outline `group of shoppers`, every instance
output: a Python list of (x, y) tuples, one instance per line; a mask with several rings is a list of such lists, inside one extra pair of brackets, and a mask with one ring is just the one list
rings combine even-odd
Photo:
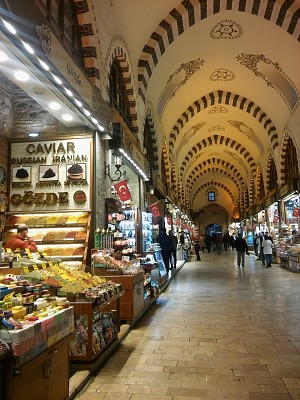
[[(226, 249), (231, 247), (237, 251), (237, 265), (243, 267), (245, 266), (245, 254), (249, 255), (248, 246), (246, 241), (239, 232), (236, 237), (227, 233), (222, 238), (222, 234), (202, 235), (194, 239), (194, 248), (196, 256), (196, 261), (201, 261), (200, 252), (205, 252), (205, 248), (210, 253), (212, 248), (221, 253), (222, 243), (224, 246), (225, 251)], [(167, 233), (165, 228), (162, 228), (160, 233), (156, 240), (159, 244), (161, 248), (161, 253), (167, 272), (171, 269), (176, 269), (177, 257), (177, 250), (178, 240), (171, 230)], [(253, 246), (255, 254), (258, 257), (257, 260), (261, 260), (263, 265), (267, 268), (272, 267), (273, 241), (272, 237), (266, 233), (262, 232), (255, 235)]]
[(177, 250), (178, 240), (171, 230), (169, 232), (167, 235), (166, 228), (162, 228), (161, 231), (156, 240), (156, 242), (160, 245), (161, 249), (161, 253), (165, 266), (167, 272), (168, 274), (170, 269), (176, 269), (177, 257)]
[(261, 232), (260, 233), (255, 235), (254, 240), (254, 250), (255, 254), (258, 258), (256, 259), (262, 261), (262, 265), (267, 267), (268, 268), (272, 267), (272, 263), (273, 245), (273, 240), (272, 236), (267, 233)]

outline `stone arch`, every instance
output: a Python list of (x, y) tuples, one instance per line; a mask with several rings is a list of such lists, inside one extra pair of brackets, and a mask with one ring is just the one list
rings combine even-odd
[[(136, 137), (139, 139), (138, 111), (135, 96), (133, 74), (130, 66), (129, 59), (127, 52), (121, 44), (117, 44), (119, 45), (111, 46), (110, 53), (108, 57), (107, 67), (106, 72), (107, 70), (107, 93), (109, 93), (109, 87), (108, 85), (111, 66), (115, 58), (117, 58), (120, 64), (126, 87), (126, 92), (129, 100), (130, 108), (130, 115), (132, 123), (132, 130)], [(111, 43), (115, 43), (116, 39), (117, 38), (113, 38)]]
[(254, 194), (255, 189), (254, 184), (254, 178), (252, 175), (250, 179), (249, 194), (249, 205), (253, 205), (254, 203), (254, 198), (255, 192)]
[(190, 149), (184, 160), (180, 169), (180, 176), (181, 179), (187, 166), (192, 160), (199, 152), (207, 147), (211, 146), (220, 145), (224, 145), (234, 150), (242, 156), (246, 161), (252, 174), (255, 173), (255, 163), (253, 158), (248, 151), (241, 144), (230, 138), (220, 135), (213, 135), (203, 139)]
[(99, 58), (97, 54), (97, 39), (93, 27), (95, 23), (95, 17), (92, 21), (92, 17), (87, 0), (74, 0), (74, 4), (77, 16), (77, 20), (81, 36), (82, 52), (83, 50), (84, 69), (86, 74), (92, 83), (101, 91), (101, 86), (99, 68)]
[(154, 162), (152, 166), (155, 171), (159, 170), (159, 166), (158, 161), (159, 160), (158, 153), (158, 147), (156, 133), (153, 115), (152, 110), (149, 106), (146, 111), (145, 117), (145, 121), (147, 118), (148, 123), (150, 128), (152, 141), (154, 154), (153, 161)]
[(170, 183), (170, 170), (169, 166), (168, 153), (166, 143), (164, 143), (162, 149), (161, 165), (162, 167), (161, 169), (163, 174), (161, 175), (165, 175), (166, 183)]
[(258, 203), (260, 202), (262, 193), (261, 192), (261, 184), (264, 183), (263, 179), (263, 175), (261, 166), (259, 165), (257, 166), (256, 175), (256, 200)]
[(275, 127), (271, 120), (266, 113), (262, 111), (260, 107), (256, 105), (251, 101), (246, 98), (234, 93), (218, 90), (219, 91), (212, 92), (203, 97), (192, 104), (185, 110), (172, 129), (170, 136), (169, 144), (170, 152), (174, 147), (177, 138), (184, 125), (197, 114), (205, 109), (218, 104), (225, 104), (234, 107), (236, 107), (248, 113), (258, 120), (266, 131), (270, 139), (273, 150), (278, 146), (278, 135)]
[(212, 186), (215, 186), (219, 187), (228, 193), (234, 204), (234, 196), (230, 189), (225, 185), (219, 182), (212, 181), (214, 182), (208, 182), (200, 186), (196, 191), (193, 196), (191, 201), (191, 205), (193, 205), (194, 202), (196, 197), (200, 191), (201, 192), (204, 189), (206, 189)]
[[(270, 177), (272, 165), (276, 168), (276, 173), (277, 171), (277, 169), (275, 161), (273, 156), (270, 152), (267, 156), (266, 174), (266, 184), (267, 192), (271, 191), (270, 190)], [(278, 178), (278, 174), (277, 172), (277, 176)]]
[(195, 184), (198, 178), (206, 175), (212, 173), (221, 174), (231, 179), (237, 187), (238, 188), (240, 188), (242, 184), (242, 180), (238, 181), (235, 175), (230, 172), (228, 172), (225, 168), (221, 167), (211, 166), (213, 167), (208, 166), (204, 168), (203, 168), (193, 180), (193, 181), (189, 183), (186, 187), (189, 192)]
[(205, 167), (210, 166), (215, 167), (216, 165), (218, 166), (222, 166), (226, 172), (227, 171), (233, 174), (233, 176), (239, 180), (241, 185), (243, 181), (243, 178), (239, 171), (233, 165), (226, 161), (218, 158), (213, 157), (204, 161), (194, 168), (191, 172), (186, 180), (187, 184), (187, 186), (192, 185), (194, 184), (196, 180), (198, 175)]
[(173, 8), (170, 12), (159, 24), (155, 30), (151, 35), (148, 42), (144, 47), (138, 63), (139, 94), (145, 103), (145, 93), (147, 89), (149, 81), (155, 67), (158, 63), (160, 58), (174, 41), (187, 30), (198, 22), (218, 13), (225, 11), (234, 11), (248, 13), (262, 18), (280, 27), (300, 42), (299, 27), (299, 9), (293, 0), (288, 2), (280, 0), (266, 1), (268, 0), (254, 1), (248, 5), (246, 1), (231, 1), (209, 0), (194, 1), (190, 0), (183, 0), (177, 7)]
[(299, 160), (299, 154), (298, 150), (296, 146), (296, 142), (289, 131), (285, 131), (283, 138), (282, 143), (280, 158), (280, 174), (277, 176), (280, 177), (281, 184), (284, 184), (286, 180), (285, 160), (287, 155), (288, 145), (289, 139), (291, 139), (292, 140), (297, 152), (298, 158)]

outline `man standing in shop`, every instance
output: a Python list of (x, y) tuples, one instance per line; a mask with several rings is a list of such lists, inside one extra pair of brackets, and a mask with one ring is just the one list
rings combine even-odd
[(265, 263), (266, 263), (266, 268), (268, 268), (272, 267), (272, 262), (273, 244), (271, 238), (266, 234), (262, 243), (263, 250)]
[(170, 237), (166, 232), (166, 228), (162, 228), (161, 231), (156, 240), (159, 244), (161, 248), (161, 254), (168, 274), (170, 267), (170, 263), (169, 265), (170, 258), (172, 251), (172, 242)]
[(20, 224), (17, 228), (17, 234), (9, 239), (5, 246), (6, 250), (8, 248), (14, 251), (18, 249), (20, 250), (24, 250), (28, 249), (31, 252), (37, 252), (37, 248), (36, 244), (33, 239), (31, 239), (28, 235), (28, 226), (24, 224)]
[(243, 268), (245, 265), (245, 252), (248, 256), (249, 255), (247, 242), (246, 241), (239, 232), (235, 241), (235, 246), (237, 253), (237, 263), (238, 267), (242, 266)]

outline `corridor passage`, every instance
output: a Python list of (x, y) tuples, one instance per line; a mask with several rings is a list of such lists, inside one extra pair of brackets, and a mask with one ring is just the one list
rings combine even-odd
[(171, 282), (168, 288), (124, 340), (118, 350), (96, 376), (92, 377), (75, 400), (193, 400), (200, 399), (219, 400), (292, 400), (300, 399), (300, 273), (294, 273), (275, 264), (269, 269), (264, 268), (254, 255), (246, 256), (246, 265), (244, 269), (236, 266), (236, 254), (234, 250), (220, 253), (201, 253), (202, 261), (192, 261), (185, 264)]

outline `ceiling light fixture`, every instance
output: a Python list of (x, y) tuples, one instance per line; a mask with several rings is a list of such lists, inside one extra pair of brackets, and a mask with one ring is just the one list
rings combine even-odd
[(52, 75), (54, 79), (58, 84), (62, 85), (62, 80), (61, 82), (60, 77), (59, 79), (56, 75), (52, 74)]
[(2, 51), (0, 51), (0, 62), (4, 62), (8, 60), (8, 56)]
[(49, 103), (49, 105), (50, 109), (54, 110), (58, 110), (62, 107), (61, 106), (60, 104), (55, 102), (53, 102)]
[(9, 23), (4, 20), (3, 21), (3, 22), (5, 26), (9, 31), (11, 33), (15, 35), (17, 32), (13, 26)]
[(63, 114), (62, 117), (63, 120), (68, 122), (72, 120), (74, 118), (69, 114)]
[(39, 61), (41, 65), (45, 70), (49, 71), (50, 68), (49, 67), (45, 62), (39, 59)]
[(30, 45), (25, 42), (22, 41), (23, 45), (27, 51), (31, 54), (34, 54), (34, 51)]
[(39, 135), (40, 134), (36, 132), (32, 132), (27, 135), (30, 137), (38, 137)]
[(64, 88), (67, 94), (71, 97), (73, 97), (73, 94), (68, 88)]
[(22, 71), (16, 71), (14, 74), (15, 78), (19, 81), (20, 81), (24, 82), (29, 80), (29, 76), (26, 72)]

